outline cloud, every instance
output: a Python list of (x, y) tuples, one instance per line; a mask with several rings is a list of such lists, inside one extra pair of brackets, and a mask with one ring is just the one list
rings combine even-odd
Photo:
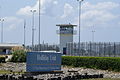
[[(81, 18), (82, 22), (82, 26), (87, 27), (92, 25), (96, 25), (101, 27), (101, 26), (105, 27), (106, 26), (112, 26), (109, 24), (113, 24), (111, 22), (116, 19), (117, 19), (118, 15), (117, 15), (111, 12), (113, 11), (120, 6), (119, 5), (118, 3), (110, 2), (100, 2), (96, 4), (92, 4), (88, 2), (87, 2), (83, 4), (82, 7), (82, 13)], [(79, 17), (75, 18), (75, 22), (73, 23), (78, 23), (78, 18)]]
[(23, 20), (13, 16), (9, 16), (11, 17), (5, 17), (4, 20), (5, 18), (5, 23), (8, 23), (6, 24), (5, 24), (7, 32), (8, 31), (13, 30), (17, 28), (18, 25), (22, 23)]
[(58, 3), (58, 1), (54, 1), (53, 4), (57, 5)]
[(64, 6), (64, 13), (61, 17), (61, 18), (65, 18), (70, 15), (73, 11), (73, 7), (69, 4), (67, 2)]
[[(81, 18), (83, 26), (87, 27), (88, 26), (94, 25), (95, 24), (101, 26), (105, 25), (109, 23), (117, 18), (117, 15), (112, 12), (115, 9), (119, 7), (119, 4), (114, 2), (99, 2), (95, 4), (93, 4), (89, 2), (85, 2), (84, 4), (83, 2), (82, 9), (82, 14)], [(54, 17), (55, 17), (59, 18), (62, 22), (64, 18), (65, 20), (73, 22), (74, 24), (77, 24), (78, 22), (78, 14), (77, 16), (78, 8), (77, 10), (75, 6), (75, 8), (68, 3), (62, 4), (57, 4), (59, 3), (58, 0), (41, 0), (41, 14), (44, 15), (42, 14), (49, 16), (53, 18)], [(38, 11), (35, 13), (39, 14), (38, 13), (39, 0), (37, 0), (36, 4), (32, 6), (27, 6), (18, 10), (17, 13), (18, 15), (22, 15), (29, 16), (33, 14), (29, 11), (32, 9), (36, 9)], [(74, 18), (75, 16), (74, 21), (71, 20), (71, 17), (73, 20), (73, 16)]]
[(10, 24), (8, 28), (10, 28), (7, 30), (12, 30), (16, 28), (16, 24), (12, 24), (11, 25)]
[(10, 17), (5, 17), (5, 21), (8, 23), (15, 22), (16, 21), (17, 22), (21, 22), (21, 19), (18, 18), (13, 16), (8, 16)]
[(111, 10), (117, 7), (119, 7), (119, 4), (118, 3), (110, 2), (100, 2), (96, 4), (92, 4), (88, 2), (85, 2), (82, 7), (83, 10), (92, 10), (90, 9), (94, 10), (92, 9), (99, 10)]
[(116, 16), (111, 13), (110, 13), (106, 11), (101, 11), (95, 10), (91, 10), (89, 11), (88, 11), (82, 14), (82, 19), (85, 20), (94, 20), (99, 21), (102, 22), (100, 21), (106, 22), (116, 18)]
[(30, 10), (33, 9), (29, 6), (24, 7), (26, 8), (22, 8), (16, 13), (19, 15), (27, 15), (27, 16), (31, 15)]
[[(22, 15), (29, 16), (31, 15), (30, 10), (34, 9), (37, 10), (37, 14), (39, 10), (39, 0), (37, 0), (36, 4), (33, 6), (27, 6), (18, 10), (16, 14), (18, 15)], [(51, 3), (55, 5), (59, 4), (58, 3), (58, 1), (56, 0), (40, 0), (41, 2), (41, 14), (45, 14), (46, 7), (50, 7), (49, 6)]]

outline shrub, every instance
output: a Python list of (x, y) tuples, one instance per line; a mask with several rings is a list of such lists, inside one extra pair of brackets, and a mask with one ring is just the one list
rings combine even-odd
[(0, 57), (0, 63), (5, 63), (5, 57)]
[(26, 52), (23, 50), (17, 50), (13, 52), (12, 55), (13, 55), (10, 61), (13, 62), (25, 62), (26, 60)]
[(120, 58), (116, 57), (117, 58), (113, 57), (79, 57), (73, 56), (75, 57), (71, 56), (62, 56), (62, 65), (72, 66), (75, 67), (81, 67), (92, 68), (96, 69), (109, 70), (116, 71), (120, 71)]

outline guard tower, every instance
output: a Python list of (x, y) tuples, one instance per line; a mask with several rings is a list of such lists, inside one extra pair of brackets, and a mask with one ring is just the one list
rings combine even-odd
[(73, 35), (76, 34), (76, 30), (75, 32), (74, 27), (78, 26), (77, 25), (67, 24), (58, 24), (55, 26), (59, 26), (59, 30), (57, 30), (57, 34), (61, 35), (60, 36), (60, 52), (63, 52), (61, 53), (66, 54), (66, 44), (70, 42), (72, 43), (73, 41)]

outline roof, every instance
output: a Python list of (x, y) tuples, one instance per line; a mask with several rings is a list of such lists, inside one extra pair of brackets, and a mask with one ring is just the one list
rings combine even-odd
[(0, 47), (22, 47), (22, 45), (13, 43), (2, 43), (4, 44), (0, 44)]
[(58, 24), (55, 26), (66, 27), (77, 27), (77, 25), (67, 24)]
[(59, 53), (61, 52), (57, 52), (53, 50), (54, 51), (50, 50), (47, 50), (49, 51), (31, 51), (34, 52), (46, 53)]

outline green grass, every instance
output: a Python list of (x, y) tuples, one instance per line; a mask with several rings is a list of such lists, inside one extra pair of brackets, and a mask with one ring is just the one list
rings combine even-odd
[(2, 70), (1, 69), (0, 74), (6, 74), (6, 73), (10, 74), (12, 72), (8, 71), (4, 71)]
[(0, 74), (14, 74), (12, 73), (19, 74), (24, 74), (24, 72), (9, 72), (11, 71), (0, 70)]

